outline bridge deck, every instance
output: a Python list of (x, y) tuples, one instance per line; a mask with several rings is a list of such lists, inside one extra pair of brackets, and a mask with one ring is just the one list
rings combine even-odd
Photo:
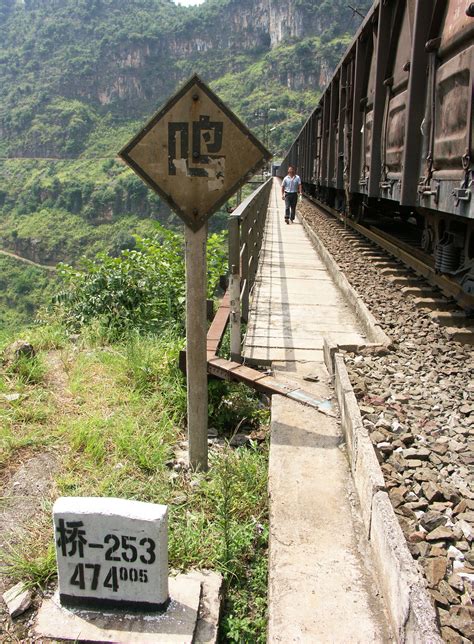
[(329, 334), (339, 344), (363, 344), (365, 339), (358, 330), (357, 323), (327, 272), (300, 223), (284, 224), (284, 202), (281, 198), (279, 182), (275, 179), (269, 205), (268, 217), (251, 305), (243, 355), (248, 362), (265, 364), (274, 361), (290, 363), (323, 362), (323, 338)]
[[(339, 423), (333, 414), (326, 414), (276, 394), (272, 399), (272, 411), (269, 477), (270, 520), (268, 644), (346, 642), (392, 642), (382, 602), (376, 592), (371, 572), (370, 555), (363, 540), (364, 530), (361, 523), (348, 462), (340, 447), (343, 440)], [(257, 281), (253, 293), (244, 353), (247, 360), (263, 363), (272, 362), (278, 380), (289, 378), (331, 408), (333, 392), (323, 359), (323, 337), (328, 334), (340, 343), (363, 344), (364, 340), (355, 319), (331, 280), (300, 223), (285, 225), (279, 182), (274, 180)], [(308, 372), (316, 382), (302, 381)]]

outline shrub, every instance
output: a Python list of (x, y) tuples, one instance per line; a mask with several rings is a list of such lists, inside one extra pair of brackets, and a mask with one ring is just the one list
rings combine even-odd
[[(59, 312), (68, 326), (76, 330), (83, 326), (98, 322), (108, 330), (108, 337), (112, 339), (124, 336), (135, 330), (142, 332), (156, 333), (169, 326), (184, 328), (185, 274), (183, 235), (159, 227), (159, 239), (137, 239), (136, 249), (122, 251), (118, 257), (111, 257), (104, 254), (98, 255), (96, 260), (89, 262), (83, 272), (68, 265), (59, 265), (59, 273), (65, 288), (55, 300)], [(223, 235), (211, 235), (208, 244), (209, 266), (209, 292), (212, 292), (219, 276), (224, 270)]]

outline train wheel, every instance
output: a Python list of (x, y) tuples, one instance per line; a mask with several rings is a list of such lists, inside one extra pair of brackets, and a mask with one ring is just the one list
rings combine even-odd
[(431, 254), (433, 250), (434, 242), (434, 235), (433, 231), (430, 226), (426, 225), (423, 231), (421, 239), (421, 245), (423, 250), (427, 253)]
[(362, 202), (355, 202), (351, 210), (351, 215), (356, 223), (361, 223), (365, 220), (366, 212), (366, 205)]

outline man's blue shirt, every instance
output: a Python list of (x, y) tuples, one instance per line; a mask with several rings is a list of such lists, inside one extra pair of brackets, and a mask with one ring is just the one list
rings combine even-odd
[(288, 174), (283, 180), (282, 187), (285, 192), (294, 192), (292, 193), (298, 192), (298, 187), (301, 183), (300, 177), (296, 174), (292, 179)]

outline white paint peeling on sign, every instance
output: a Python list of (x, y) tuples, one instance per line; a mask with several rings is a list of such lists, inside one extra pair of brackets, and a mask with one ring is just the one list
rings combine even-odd
[(184, 177), (188, 177), (188, 173), (187, 160), (185, 159), (173, 159), (173, 164), (178, 174), (182, 174)]
[(208, 182), (208, 190), (211, 191), (220, 190), (224, 187), (225, 173), (225, 156), (220, 158), (214, 159), (210, 162), (210, 167), (208, 170), (208, 176), (210, 180)]
[[(209, 159), (208, 167), (203, 169), (203, 172), (208, 179), (207, 184), (209, 191), (221, 190), (224, 186), (225, 180), (225, 157), (219, 157), (221, 158)], [(190, 171), (187, 159), (173, 159), (172, 163), (178, 175), (185, 177), (192, 177), (193, 175)]]

